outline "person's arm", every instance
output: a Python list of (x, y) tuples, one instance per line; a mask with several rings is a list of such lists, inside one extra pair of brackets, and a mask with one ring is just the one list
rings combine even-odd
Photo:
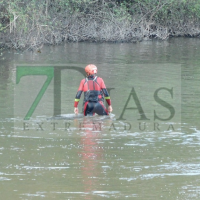
[(108, 111), (111, 112), (114, 110), (112, 108), (110, 96), (107, 90), (104, 82), (102, 78), (101, 84), (101, 88), (103, 92), (104, 96), (104, 97), (108, 105)]
[(74, 110), (75, 114), (78, 114), (78, 104), (80, 100), (82, 92), (83, 92), (84, 78), (80, 83), (77, 94), (76, 94), (74, 102)]

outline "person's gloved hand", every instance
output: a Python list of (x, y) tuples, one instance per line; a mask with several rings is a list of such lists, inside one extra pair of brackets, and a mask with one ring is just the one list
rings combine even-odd
[(78, 114), (78, 107), (75, 107), (74, 109), (74, 113), (77, 114)]
[(108, 107), (108, 111), (109, 113), (113, 111), (113, 109), (111, 105), (109, 106)]

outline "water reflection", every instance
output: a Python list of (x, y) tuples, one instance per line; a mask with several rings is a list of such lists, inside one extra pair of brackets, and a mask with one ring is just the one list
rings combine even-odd
[(85, 199), (93, 199), (92, 196), (91, 192), (94, 191), (98, 190), (99, 186), (99, 177), (101, 173), (101, 169), (99, 165), (103, 157), (103, 149), (101, 145), (102, 134), (101, 131), (102, 122), (98, 120), (98, 121), (93, 122), (92, 118), (88, 118), (84, 117), (84, 120), (79, 124), (79, 128), (81, 128), (83, 132), (82, 134), (83, 134), (80, 139), (80, 144), (82, 148), (79, 154), (81, 158), (82, 164), (82, 175), (83, 177), (82, 182), (84, 189), (85, 195), (86, 193)]

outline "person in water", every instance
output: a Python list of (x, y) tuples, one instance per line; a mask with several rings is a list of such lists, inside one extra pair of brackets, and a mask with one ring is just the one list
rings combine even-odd
[[(111, 100), (103, 80), (102, 78), (96, 76), (97, 72), (97, 68), (94, 64), (90, 64), (85, 67), (86, 77), (86, 78), (81, 80), (79, 88), (75, 98), (74, 105), (74, 110), (75, 114), (78, 114), (78, 104), (80, 100), (82, 92), (84, 92), (83, 112), (85, 116), (89, 115), (91, 116), (95, 114), (96, 113), (99, 115), (108, 115), (113, 110), (111, 104)], [(104, 100), (104, 96), (106, 100), (108, 105), (108, 111), (105, 107), (103, 102)]]

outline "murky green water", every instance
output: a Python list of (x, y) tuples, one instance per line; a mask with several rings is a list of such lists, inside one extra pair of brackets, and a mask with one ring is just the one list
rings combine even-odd
[[(200, 158), (199, 154), (200, 136), (199, 90), (200, 68), (200, 39), (183, 39), (179, 38), (168, 41), (154, 41), (135, 44), (114, 44), (72, 43), (61, 46), (43, 48), (41, 53), (5, 51), (1, 53), (0, 76), (0, 189), (2, 199), (133, 199), (143, 200), (148, 199), (177, 199), (184, 200), (200, 198)], [(110, 91), (114, 111), (110, 117), (72, 117), (74, 98), (83, 75), (74, 68), (83, 68), (89, 63), (95, 63), (98, 67), (98, 75), (102, 77)], [(29, 120), (23, 120), (45, 81), (47, 77), (40, 75), (23, 76), (17, 84), (16, 77), (21, 66), (28, 68), (39, 67), (44, 71), (49, 67), (53, 67), (54, 76)], [(62, 68), (59, 80), (54, 73)], [(53, 117), (55, 113), (63, 117)], [(80, 101), (79, 110), (82, 106)]]

